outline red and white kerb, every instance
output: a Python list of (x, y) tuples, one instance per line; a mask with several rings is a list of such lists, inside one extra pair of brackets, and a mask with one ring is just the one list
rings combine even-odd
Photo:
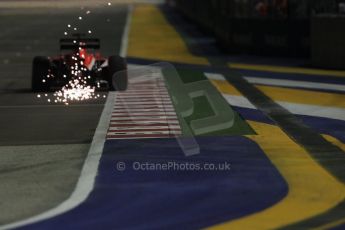
[(167, 138), (174, 137), (181, 134), (181, 128), (173, 105), (166, 87), (162, 79), (157, 86), (157, 80), (129, 84), (127, 91), (117, 93), (116, 95), (115, 102), (107, 135), (107, 139), (129, 139), (152, 138)]

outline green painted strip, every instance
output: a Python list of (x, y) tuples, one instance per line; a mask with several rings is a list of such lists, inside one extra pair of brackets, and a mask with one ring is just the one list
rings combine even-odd
[(201, 71), (181, 69), (175, 70), (170, 69), (163, 71), (167, 86), (180, 121), (183, 135), (188, 136), (192, 135), (207, 136), (241, 135), (245, 135), (256, 134), (247, 123), (231, 108), (227, 102)]
[(185, 84), (199, 81), (208, 80), (208, 79), (203, 73), (203, 72), (191, 69), (184, 69), (181, 68), (177, 69), (178, 74), (181, 79)]

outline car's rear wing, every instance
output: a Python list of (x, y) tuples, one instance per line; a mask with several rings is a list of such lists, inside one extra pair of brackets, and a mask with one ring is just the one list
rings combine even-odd
[(60, 39), (60, 50), (64, 50), (77, 49), (80, 47), (82, 48), (93, 49), (100, 49), (100, 41), (99, 39), (91, 38), (75, 38), (77, 39), (71, 38), (66, 38), (64, 39)]

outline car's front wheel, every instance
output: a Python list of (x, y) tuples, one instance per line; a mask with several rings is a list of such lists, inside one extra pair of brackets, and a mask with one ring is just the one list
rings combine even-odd
[(108, 77), (109, 89), (112, 90), (123, 91), (127, 89), (128, 84), (128, 80), (127, 65), (126, 60), (118, 55), (113, 55), (108, 58)]

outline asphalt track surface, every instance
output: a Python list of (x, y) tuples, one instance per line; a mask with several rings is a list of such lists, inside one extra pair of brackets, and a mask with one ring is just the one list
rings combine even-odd
[[(118, 54), (127, 11), (127, 5), (116, 5), (116, 7), (107, 7), (106, 5), (86, 7), (81, 10), (82, 3), (69, 8), (41, 7), (20, 8), (20, 7), (0, 8), (0, 33), (0, 144), (0, 195), (1, 199), (0, 224), (6, 223), (33, 215), (55, 206), (68, 197), (75, 184), (101, 114), (105, 99), (94, 100), (82, 103), (74, 103), (69, 106), (50, 104), (43, 98), (37, 98), (37, 95), (31, 92), (31, 64), (34, 56), (54, 56), (59, 54), (58, 40), (67, 28), (67, 24), (78, 25), (78, 31), (85, 32), (90, 29), (94, 36), (101, 39), (101, 51), (104, 56)], [(83, 22), (78, 22), (78, 15), (84, 16)], [(90, 10), (91, 14), (86, 17), (85, 10)]]

